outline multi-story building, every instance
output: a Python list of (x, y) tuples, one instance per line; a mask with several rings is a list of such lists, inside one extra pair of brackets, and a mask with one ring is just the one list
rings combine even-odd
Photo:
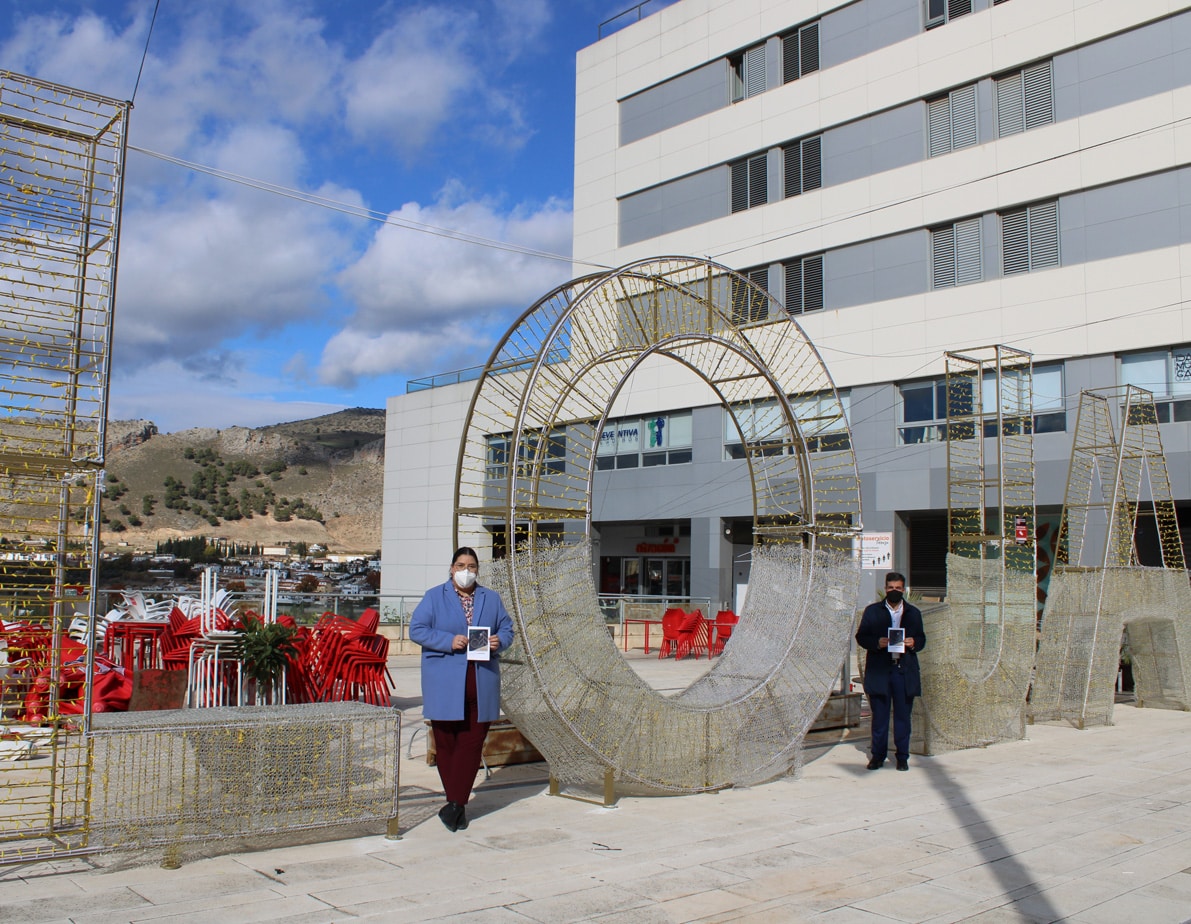
[[(1166, 0), (682, 0), (579, 52), (577, 64), (573, 255), (584, 262), (616, 266), (657, 254), (691, 254), (729, 265), (777, 297), (818, 348), (845, 400), (862, 477), (864, 530), (893, 533), (893, 563), (921, 588), (944, 584), (947, 472), (942, 380), (946, 351), (1000, 343), (1033, 354), (1038, 522), (1055, 524), (1061, 510), (1079, 394), (1083, 389), (1135, 383), (1153, 391), (1181, 522), (1191, 506), (1191, 4)], [(605, 591), (677, 592), (728, 602), (747, 577), (749, 509), (741, 461), (722, 407), (688, 404), (660, 367), (633, 390), (633, 408), (605, 430), (594, 510), (598, 585)], [(390, 401), (383, 546), (385, 590), (405, 590), (441, 578), (449, 551), (453, 468), (471, 387), (462, 383), (408, 393)], [(741, 321), (758, 321), (756, 299), (740, 303)], [(666, 437), (658, 447), (646, 435), (660, 426)]]

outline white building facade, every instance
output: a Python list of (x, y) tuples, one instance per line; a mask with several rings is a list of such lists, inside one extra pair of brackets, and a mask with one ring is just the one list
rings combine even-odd
[[(1158, 0), (682, 0), (579, 52), (577, 65), (574, 216), (575, 259), (613, 267), (663, 253), (706, 257), (742, 272), (778, 298), (815, 343), (845, 400), (862, 477), (864, 531), (892, 534), (892, 563), (922, 589), (944, 586), (947, 478), (941, 391), (945, 352), (1001, 343), (1034, 354), (1038, 523), (1058, 525), (1080, 391), (1132, 383), (1153, 390), (1184, 534), (1191, 510), (1191, 4)], [(728, 606), (747, 577), (750, 495), (724, 411), (687, 386), (683, 372), (659, 366), (642, 373), (604, 434), (592, 516), (600, 591), (689, 594)], [(444, 578), (450, 547), (454, 467), (472, 385), (464, 381), (395, 396), (388, 405), (382, 591), (409, 592)], [(741, 300), (741, 321), (759, 321), (757, 304)], [(1151, 539), (1142, 525), (1138, 545), (1144, 561)]]

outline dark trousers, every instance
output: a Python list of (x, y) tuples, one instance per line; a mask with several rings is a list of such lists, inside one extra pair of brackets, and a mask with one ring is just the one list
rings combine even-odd
[(896, 664), (890, 672), (889, 695), (870, 695), (872, 757), (883, 761), (887, 757), (890, 715), (892, 709), (894, 728), (894, 740), (897, 759), (908, 759), (911, 734), (911, 713), (913, 698), (907, 698), (905, 691), (905, 675)]
[(490, 723), (477, 721), (476, 664), (470, 661), (467, 666), (464, 704), (466, 717), (461, 721), (432, 721), (437, 767), (447, 801), (467, 805), (474, 782), (481, 765), (483, 747)]

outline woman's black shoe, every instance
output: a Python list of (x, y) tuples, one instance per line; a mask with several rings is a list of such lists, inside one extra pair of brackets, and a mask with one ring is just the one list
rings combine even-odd
[(459, 822), (463, 807), (460, 805), (452, 802), (448, 802), (438, 811), (438, 816), (444, 825), (449, 831), (454, 832), (458, 830)]
[(468, 821), (465, 812), (465, 805), (462, 804), (458, 806), (458, 813), (456, 825), (458, 830), (464, 830), (468, 828)]

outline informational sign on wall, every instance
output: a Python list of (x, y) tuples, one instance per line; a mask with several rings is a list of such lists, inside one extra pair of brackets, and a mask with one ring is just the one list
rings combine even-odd
[(892, 568), (892, 548), (893, 536), (892, 532), (867, 532), (860, 535), (860, 550), (861, 566), (863, 570), (888, 570)]

